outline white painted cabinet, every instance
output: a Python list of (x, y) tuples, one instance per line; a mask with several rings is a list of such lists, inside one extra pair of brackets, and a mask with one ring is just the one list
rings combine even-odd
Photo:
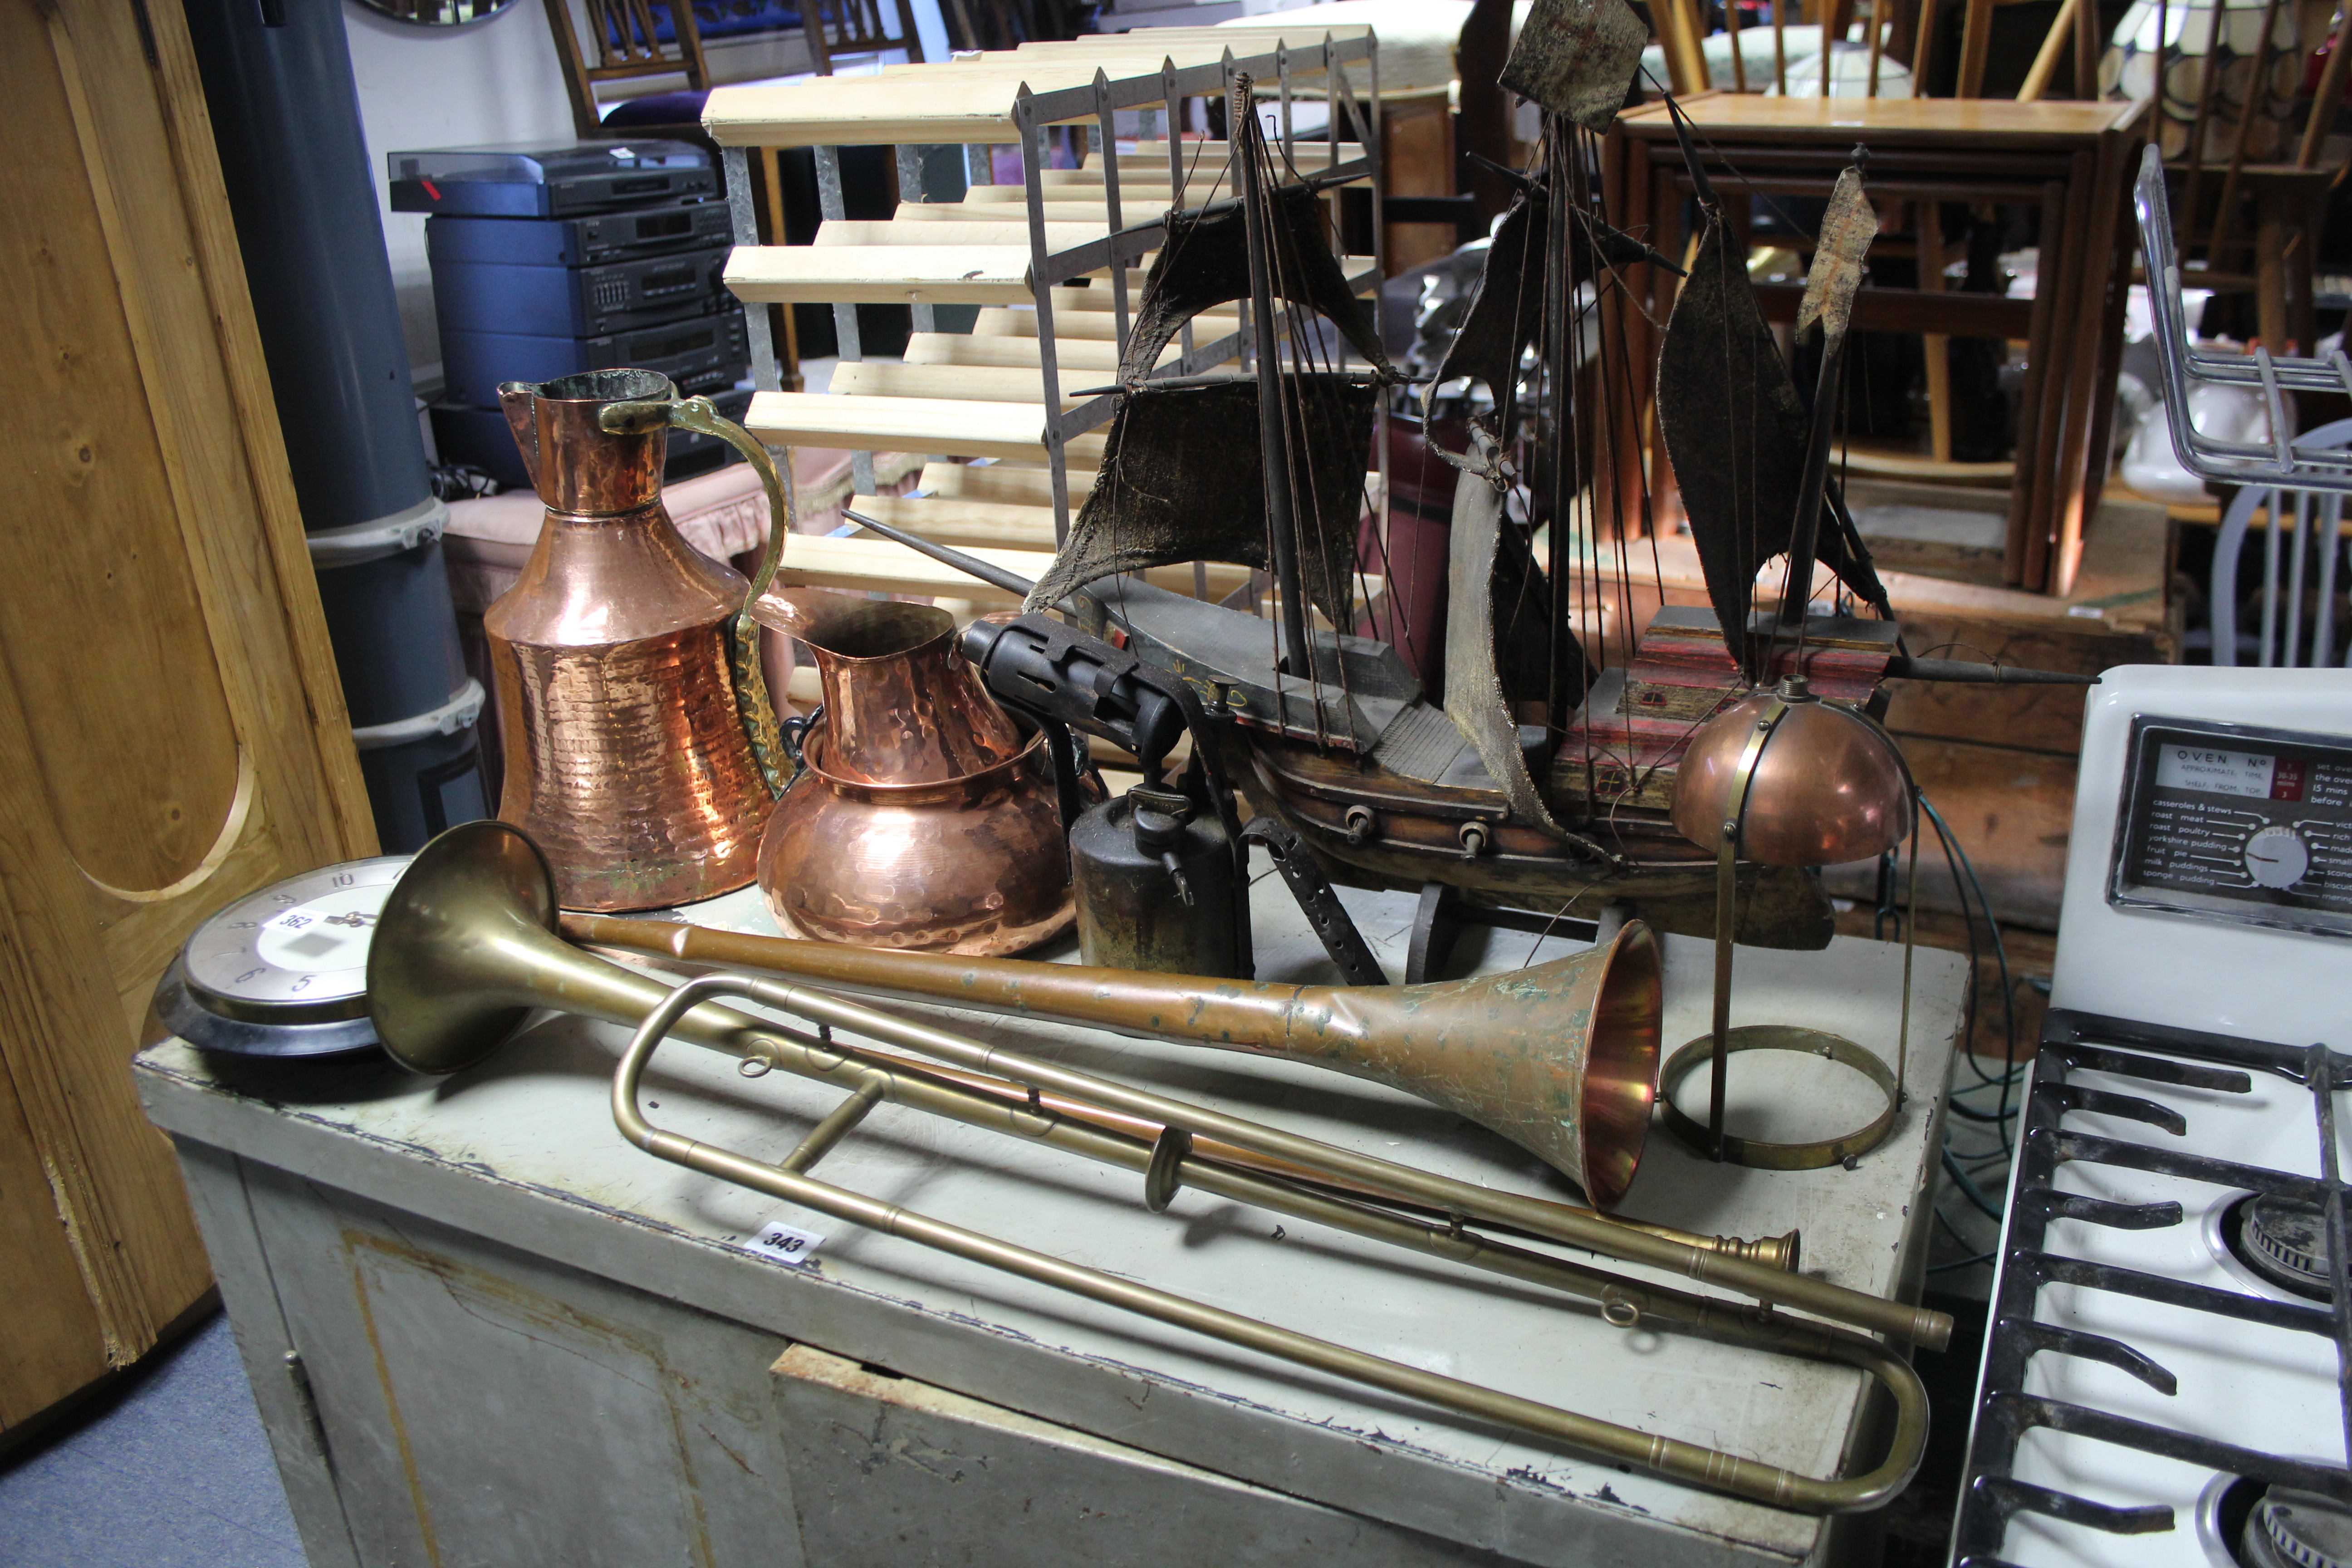
[[(138, 1073), (150, 1115), (173, 1135), (314, 1565), (1079, 1565), (1790, 1563), (1835, 1561), (1846, 1535), (1817, 1520), (1703, 1493), (1300, 1371), (727, 1186), (641, 1153), (614, 1131), (607, 1100), (620, 1031), (551, 1017), (465, 1075), (426, 1082), (382, 1062), (269, 1070), (220, 1065), (173, 1041), (142, 1054)], [(1183, 1191), (1164, 1215), (1144, 1213), (1135, 1176), (885, 1106), (821, 1167), (824, 1176), (889, 1202), (1272, 1321), (1594, 1415), (1821, 1475), (1875, 1456), (1870, 1392), (1852, 1371), (1606, 1323), (1589, 1305)], [(1908, 1111), (1891, 1140), (1850, 1171), (1780, 1173), (1711, 1167), (1654, 1134), (1628, 1209), (1685, 1228), (1758, 1237), (1802, 1226), (1808, 1271), (1884, 1294), (1916, 1285), (1963, 962), (1919, 954)], [(961, 1030), (1457, 1177), (1560, 1196), (1566, 1190), (1509, 1145), (1415, 1100), (1314, 1069), (1065, 1028), (941, 1013)], [(652, 1063), (643, 1099), (657, 1124), (758, 1158), (779, 1159), (830, 1106), (832, 1094), (677, 1044)], [(1892, 1055), (1899, 949), (1844, 941), (1822, 954), (1741, 953), (1742, 1012), (1759, 1021), (1817, 1024)], [(1706, 1012), (1707, 944), (1668, 942), (1667, 1044), (1699, 1033)], [(1349, 893), (1378, 952), (1404, 939), (1412, 901)], [(1312, 974), (1312, 940), (1261, 924), (1262, 973)], [(804, 1266), (785, 1266), (753, 1243), (775, 1221), (817, 1237)], [(1498, 968), (1526, 958), (1525, 936), (1490, 943)]]

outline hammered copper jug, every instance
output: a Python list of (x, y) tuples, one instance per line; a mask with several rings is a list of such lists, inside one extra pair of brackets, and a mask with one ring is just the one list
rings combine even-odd
[(659, 499), (670, 424), (708, 430), (752, 453), (771, 492), (773, 524), (761, 586), (771, 575), (789, 516), (764, 451), (700, 399), (680, 401), (666, 375), (625, 368), (500, 386), (502, 404), (546, 512), (539, 540), (517, 583), (485, 612), (484, 626), (496, 682), (506, 769), (499, 815), (546, 847), (563, 907), (597, 911), (656, 908), (717, 896), (752, 880), (761, 833), (773, 797), (761, 732), (775, 726), (756, 660), (730, 656), (730, 628), (751, 594), (745, 577), (694, 550), (677, 531)]
[(804, 733), (800, 770), (771, 816), (760, 856), (759, 880), (772, 914), (789, 934), (852, 945), (994, 956), (1023, 951), (1066, 930), (1075, 916), (1066, 846), (1042, 729), (1020, 726), (994, 700), (961, 650), (954, 617), (937, 606), (856, 598), (818, 590), (768, 594), (754, 605), (759, 620), (803, 642), (817, 663), (823, 706)]

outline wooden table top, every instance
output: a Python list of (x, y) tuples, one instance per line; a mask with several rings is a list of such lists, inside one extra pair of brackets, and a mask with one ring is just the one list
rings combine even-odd
[[(1712, 91), (1679, 100), (1698, 135), (1748, 142), (1811, 143), (1861, 141), (1882, 146), (1925, 145), (2005, 151), (2086, 149), (2104, 132), (2126, 130), (2146, 112), (2147, 105), (2127, 100), (2017, 102), (2011, 100), (1796, 98)], [(1666, 105), (1659, 102), (1621, 114), (1618, 123), (1632, 136), (1646, 139), (1672, 138), (1674, 131)]]

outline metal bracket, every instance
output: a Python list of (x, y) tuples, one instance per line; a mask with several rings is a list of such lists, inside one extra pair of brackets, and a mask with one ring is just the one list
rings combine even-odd
[(1145, 1174), (1145, 1206), (1153, 1214), (1164, 1212), (1182, 1185), (1181, 1166), (1192, 1152), (1193, 1139), (1189, 1131), (1177, 1126), (1163, 1127), (1153, 1145)]
[(361, 751), (382, 750), (437, 735), (449, 735), (476, 723), (485, 704), (486, 693), (478, 680), (470, 677), (446, 702), (425, 713), (374, 725), (353, 727), (354, 746)]
[[(1790, 1171), (1822, 1169), (1842, 1163), (1874, 1149), (1891, 1132), (1900, 1107), (1900, 1085), (1894, 1069), (1880, 1056), (1849, 1040), (1817, 1030), (1787, 1026), (1763, 1025), (1731, 1029), (1726, 1041), (1707, 1034), (1687, 1043), (1661, 1068), (1657, 1100), (1665, 1124), (1694, 1149), (1746, 1168)], [(1780, 1143), (1743, 1138), (1720, 1131), (1718, 1111), (1713, 1125), (1695, 1121), (1675, 1104), (1672, 1093), (1704, 1061), (1719, 1069), (1726, 1055), (1748, 1050), (1774, 1050), (1817, 1056), (1841, 1063), (1862, 1074), (1885, 1096), (1885, 1109), (1865, 1126), (1835, 1137), (1793, 1143)]]
[(359, 564), (399, 554), (440, 539), (450, 519), (446, 502), (429, 495), (425, 500), (393, 514), (355, 524), (311, 531), (304, 539), (315, 569), (320, 571)]
[(1259, 843), (1266, 848), (1333, 962), (1352, 984), (1379, 985), (1390, 983), (1364, 940), (1297, 833), (1286, 824), (1266, 814), (1253, 817), (1242, 829), (1243, 843)]
[(1424, 884), (1416, 910), (1404, 980), (1408, 985), (1423, 984), (1438, 976), (1450, 955), (1465, 922), (1459, 891), (1450, 884), (1433, 881)]

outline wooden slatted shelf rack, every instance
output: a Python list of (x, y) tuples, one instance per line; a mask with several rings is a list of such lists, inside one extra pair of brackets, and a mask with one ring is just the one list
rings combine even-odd
[[(1165, 237), (1165, 215), (1179, 194), (1188, 209), (1227, 196), (1227, 143), (1158, 136), (1151, 122), (1181, 128), (1188, 100), (1227, 98), (1234, 76), (1249, 74), (1277, 110), (1282, 174), (1330, 194), (1349, 184), (1370, 186), (1375, 256), (1339, 258), (1344, 274), (1360, 293), (1382, 279), (1378, 43), (1368, 26), (1175, 28), (1054, 43), (789, 85), (719, 88), (710, 94), (703, 123), (721, 149), (737, 242), (724, 279), (747, 305), (831, 304), (842, 358), (826, 394), (784, 392), (765, 310), (748, 313), (757, 391), (745, 423), (768, 446), (842, 447), (854, 453), (855, 510), (981, 554), (1031, 579), (1041, 574), (1094, 480), (1117, 398), (1072, 395), (1105, 384), (1118, 366), (1145, 270)], [(783, 566), (790, 582), (951, 597), (992, 608), (1002, 596), (895, 543), (869, 536), (794, 541)], [(759, 245), (749, 195), (755, 150), (814, 148), (823, 222), (812, 246)], [(894, 145), (903, 200), (887, 221), (845, 218), (838, 149), (846, 145)], [(1251, 351), (1237, 307), (1203, 311), (1164, 353), (1155, 375), (1190, 375), (1246, 360)], [(902, 361), (863, 360), (856, 306), (908, 304), (915, 327)], [(971, 179), (961, 201), (925, 199), (922, 149), (961, 144)], [(871, 455), (879, 449), (929, 455), (914, 498), (877, 497)], [(1172, 588), (1222, 598), (1251, 591), (1244, 570), (1212, 566), (1152, 574)], [(1063, 125), (1085, 126), (1096, 150), (1078, 169), (1050, 167), (1049, 132)], [(1297, 103), (1320, 98), (1327, 126), (1315, 141), (1288, 133)], [(992, 184), (991, 148), (1021, 149), (1021, 184)], [(939, 331), (940, 305), (981, 306), (971, 333)], [(1118, 153), (1114, 115), (1141, 110), (1145, 127), (1132, 152)]]

